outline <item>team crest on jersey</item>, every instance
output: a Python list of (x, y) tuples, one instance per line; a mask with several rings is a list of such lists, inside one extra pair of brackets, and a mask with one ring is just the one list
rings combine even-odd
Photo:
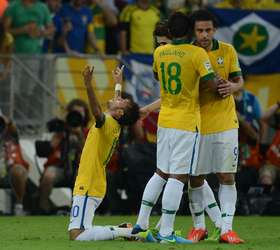
[(224, 63), (224, 58), (222, 57), (217, 57), (217, 61), (218, 65), (223, 65)]
[(210, 62), (209, 61), (205, 61), (207, 62), (204, 62), (204, 65), (208, 72), (212, 71), (212, 67)]

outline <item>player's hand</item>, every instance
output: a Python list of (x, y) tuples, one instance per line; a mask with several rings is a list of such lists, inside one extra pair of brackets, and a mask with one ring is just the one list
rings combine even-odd
[(94, 70), (94, 66), (90, 67), (91, 66), (86, 66), (83, 72), (82, 73), (84, 80), (84, 81), (86, 85), (90, 85), (91, 83)]
[(124, 65), (122, 65), (120, 69), (120, 67), (118, 67), (114, 70), (112, 72), (112, 76), (115, 83), (122, 83), (123, 79), (123, 73)]
[(218, 93), (224, 98), (233, 94), (235, 90), (235, 89), (234, 83), (227, 80), (222, 79), (218, 79), (219, 82), (218, 87)]

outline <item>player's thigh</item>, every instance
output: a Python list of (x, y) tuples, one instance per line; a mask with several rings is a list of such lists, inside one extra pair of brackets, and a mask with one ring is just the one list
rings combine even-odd
[(231, 129), (233, 130), (229, 130), (219, 133), (218, 132), (212, 142), (213, 152), (213, 172), (216, 173), (236, 173), (237, 169), (238, 157), (238, 130), (236, 129)]
[(193, 175), (196, 176), (201, 175), (205, 175), (213, 172), (213, 163), (212, 165), (213, 152), (212, 139), (211, 141), (212, 135), (201, 135), (199, 147), (198, 158), (197, 166), (195, 170), (194, 172), (193, 170)]
[(164, 173), (169, 173), (169, 168), (168, 164), (170, 152), (169, 140), (170, 130), (171, 129), (167, 128), (158, 127), (157, 134), (157, 168), (163, 172)]
[(199, 146), (200, 135), (198, 132), (194, 132), (181, 130), (173, 129), (173, 133), (171, 134), (169, 139), (170, 143), (170, 155), (168, 165), (169, 163), (169, 174), (191, 174), (195, 171), (197, 163), (198, 152)]
[(102, 199), (101, 198), (91, 197), (84, 195), (76, 195), (72, 197), (74, 198), (73, 199), (70, 217), (70, 223), (68, 228), (68, 232), (69, 231), (73, 229), (88, 229), (92, 227), (92, 224), (95, 212), (98, 207), (102, 201)]

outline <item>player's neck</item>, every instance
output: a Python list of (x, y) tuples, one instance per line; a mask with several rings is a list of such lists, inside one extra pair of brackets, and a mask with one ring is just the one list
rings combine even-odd
[(212, 50), (213, 46), (213, 40), (211, 40), (211, 44), (210, 42), (209, 46), (205, 47), (204, 49), (208, 52)]

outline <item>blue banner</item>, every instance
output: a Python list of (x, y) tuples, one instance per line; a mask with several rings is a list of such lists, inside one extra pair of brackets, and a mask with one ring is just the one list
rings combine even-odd
[(244, 73), (249, 74), (261, 74), (280, 73), (280, 11), (256, 11), (229, 9), (219, 9), (211, 8), (210, 11), (216, 15), (219, 23), (219, 27), (216, 34), (216, 38), (229, 43), (233, 45), (238, 53), (241, 67)]

